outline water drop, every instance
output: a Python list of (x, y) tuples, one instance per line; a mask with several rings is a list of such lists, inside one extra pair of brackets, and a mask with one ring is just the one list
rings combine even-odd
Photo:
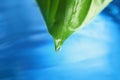
[(61, 39), (55, 39), (55, 49), (57, 52), (60, 51), (62, 42)]
[(55, 50), (57, 52), (61, 50), (61, 47), (56, 47)]

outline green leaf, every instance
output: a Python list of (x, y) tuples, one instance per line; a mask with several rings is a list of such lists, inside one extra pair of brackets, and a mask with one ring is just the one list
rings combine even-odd
[(74, 32), (78, 29), (82, 28), (84, 26), (90, 22), (91, 20), (92, 19), (106, 7), (112, 0), (37, 0), (38, 4), (39, 4), (40, 8), (45, 20), (49, 33), (51, 34), (54, 39), (55, 45), (55, 49), (58, 50), (66, 39)]

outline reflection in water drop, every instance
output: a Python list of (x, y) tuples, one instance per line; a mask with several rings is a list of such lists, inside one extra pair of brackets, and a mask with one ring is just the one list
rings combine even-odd
[(56, 49), (55, 49), (57, 53), (60, 51), (61, 51), (61, 47), (60, 47)]
[(62, 42), (61, 39), (55, 39), (55, 48), (56, 52), (60, 51), (61, 46)]

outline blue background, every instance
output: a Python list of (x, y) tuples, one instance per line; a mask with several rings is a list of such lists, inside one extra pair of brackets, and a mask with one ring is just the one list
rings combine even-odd
[(35, 0), (0, 0), (0, 80), (120, 80), (120, 25), (120, 2), (119, 0), (115, 0), (100, 14), (95, 18), (92, 22), (82, 29), (76, 32), (66, 40), (62, 47), (60, 51), (56, 53), (54, 49), (54, 45), (53, 40), (49, 33), (47, 31), (44, 20), (36, 3)]

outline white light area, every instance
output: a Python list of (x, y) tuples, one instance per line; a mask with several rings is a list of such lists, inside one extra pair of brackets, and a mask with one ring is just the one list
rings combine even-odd
[(77, 34), (86, 36), (91, 37), (98, 39), (100, 39), (110, 42), (114, 39), (111, 39), (111, 36), (114, 37), (116, 32), (115, 33), (116, 29), (115, 26), (117, 25), (113, 22), (111, 17), (109, 17), (105, 16), (101, 14), (99, 15), (95, 18), (94, 18), (92, 22), (91, 22), (81, 30), (78, 31), (74, 34), (76, 35)]
[(103, 43), (105, 42), (100, 41), (98, 42), (97, 40), (89, 38), (85, 37), (87, 38), (81, 39), (79, 42), (79, 39), (74, 42), (73, 40), (72, 42), (72, 38), (69, 43), (69, 44), (64, 45), (62, 50), (60, 51), (63, 52), (59, 54), (62, 54), (65, 60), (64, 59), (64, 63), (74, 62), (87, 60), (90, 59), (97, 58), (98, 56), (98, 58), (103, 56), (103, 57), (107, 55), (108, 51), (108, 47), (107, 44)]
[(107, 59), (103, 57), (98, 57), (100, 58), (87, 59), (84, 61), (79, 61), (77, 62), (64, 65), (55, 66), (57, 67), (55, 68), (60, 68), (64, 69), (65, 67), (65, 71), (67, 67), (68, 71), (70, 70), (73, 71), (80, 73), (81, 70), (83, 73), (84, 75), (84, 73), (88, 73), (92, 74), (96, 72), (101, 72), (106, 74), (110, 74), (111, 72), (112, 71)]

